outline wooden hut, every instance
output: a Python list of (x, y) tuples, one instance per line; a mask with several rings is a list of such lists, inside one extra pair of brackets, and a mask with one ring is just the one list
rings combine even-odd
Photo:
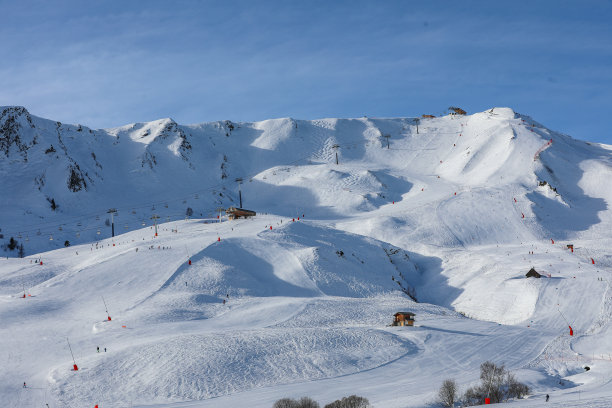
[(541, 278), (541, 274), (540, 274), (532, 267), (526, 275), (526, 277), (528, 277)]
[(247, 218), (250, 217), (256, 216), (256, 212), (254, 211), (248, 210), (241, 208), (231, 207), (226, 210), (226, 214), (227, 214), (229, 219)]
[(410, 312), (398, 312), (394, 314), (393, 326), (414, 326), (414, 322), (415, 314)]

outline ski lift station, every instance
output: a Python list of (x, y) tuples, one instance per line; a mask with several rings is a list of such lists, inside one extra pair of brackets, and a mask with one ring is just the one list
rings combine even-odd
[(398, 312), (394, 314), (393, 326), (414, 326), (414, 322), (415, 314), (410, 312)]
[(231, 207), (226, 210), (226, 214), (228, 215), (229, 219), (247, 218), (256, 216), (256, 213), (257, 212), (241, 208)]

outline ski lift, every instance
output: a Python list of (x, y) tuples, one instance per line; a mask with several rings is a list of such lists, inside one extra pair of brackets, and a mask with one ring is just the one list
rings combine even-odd
[(49, 240), (52, 241), (53, 241), (53, 237), (51, 234)]
[(100, 219), (99, 215), (96, 215), (96, 220), (100, 220)]
[(155, 211), (156, 209), (154, 205), (153, 205), (151, 209), (151, 211)]
[(167, 221), (170, 221), (170, 217), (168, 215), (167, 217)]
[(125, 224), (124, 228), (127, 230), (128, 228), (129, 230), (128, 224)]
[(22, 237), (21, 233), (19, 233), (18, 236), (19, 239), (23, 238)]
[(101, 234), (100, 228), (99, 230), (98, 228), (96, 234), (99, 235)]
[(29, 242), (29, 237), (26, 236), (26, 240), (25, 238), (26, 242)]
[(39, 236), (41, 235), (41, 231), (39, 229), (37, 232), (38, 237)]
[(63, 229), (61, 225), (60, 225), (58, 229), (60, 230), (58, 231), (62, 231)]
[(194, 197), (195, 199), (199, 199), (199, 195), (197, 194), (195, 194)]
[(167, 203), (163, 205), (165, 206), (163, 207), (168, 208), (168, 204)]
[(136, 214), (136, 211), (134, 210), (132, 210), (132, 214)]
[(142, 223), (142, 226), (146, 226), (146, 222), (144, 220)]
[(82, 225), (81, 221), (80, 223), (79, 221), (77, 224), (78, 227), (81, 227)]
[(80, 237), (80, 232), (76, 232), (76, 237)]

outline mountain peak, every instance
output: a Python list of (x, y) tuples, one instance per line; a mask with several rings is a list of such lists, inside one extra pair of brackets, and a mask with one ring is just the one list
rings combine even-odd
[(27, 152), (30, 147), (37, 143), (36, 134), (32, 131), (36, 128), (30, 114), (25, 107), (17, 106), (5, 106), (0, 108), (0, 150), (7, 157), (11, 156), (11, 150), (21, 156), (23, 160), (27, 160)]
[(7, 130), (4, 129), (5, 123), (9, 122), (22, 123), (26, 122), (29, 127), (34, 127), (32, 117), (29, 112), (25, 107), (21, 106), (0, 106), (0, 133)]

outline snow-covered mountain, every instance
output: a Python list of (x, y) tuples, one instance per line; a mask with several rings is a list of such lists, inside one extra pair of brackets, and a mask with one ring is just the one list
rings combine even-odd
[[(22, 107), (1, 107), (0, 112), (0, 225), (5, 259), (0, 261), (1, 367), (0, 398), (17, 407), (53, 402), (49, 406), (120, 406), (160, 404), (167, 407), (268, 406), (281, 397), (308, 395), (325, 403), (358, 392), (380, 407), (423, 406), (430, 402), (443, 379), (454, 377), (465, 387), (478, 378), (478, 366), (487, 359), (504, 364), (533, 387), (532, 405), (542, 393), (569, 404), (576, 393), (612, 404), (612, 393), (604, 386), (612, 380), (610, 321), (612, 294), (610, 290), (612, 219), (612, 146), (575, 141), (505, 107), (479, 113), (431, 118), (293, 120), (289, 118), (250, 123), (218, 122), (182, 126), (170, 119), (100, 130), (35, 117)], [(405, 309), (418, 315), (416, 328), (387, 328), (394, 312)], [(259, 213), (254, 219), (230, 221), (218, 210), (240, 204)], [(69, 337), (81, 370), (71, 372), (72, 360), (65, 338)], [(532, 266), (545, 277), (538, 280), (523, 277)], [(114, 209), (115, 238), (111, 238), (110, 209)], [(106, 304), (114, 320), (104, 322)], [(95, 346), (107, 347), (110, 352), (97, 354)], [(160, 224), (155, 237), (153, 218)], [(23, 380), (34, 385), (23, 390)], [(392, 391), (409, 388), (409, 394)]]
[[(606, 202), (612, 195), (612, 189), (605, 181), (609, 171), (609, 147), (587, 143), (550, 131), (525, 116), (500, 108), (468, 117), (456, 116), (421, 120), (418, 127), (415, 119), (330, 119), (311, 121), (281, 119), (252, 123), (220, 122), (183, 126), (169, 119), (95, 131), (80, 125), (66, 125), (30, 115), (24, 107), (0, 107), (0, 174), (3, 180), (0, 222), (5, 243), (12, 237), (23, 245), (26, 254), (63, 246), (65, 241), (80, 243), (111, 236), (109, 209), (118, 209), (115, 232), (127, 232), (151, 223), (152, 215), (160, 215), (161, 221), (183, 219), (190, 207), (198, 217), (215, 217), (217, 209), (239, 204), (238, 178), (242, 178), (243, 206), (260, 211), (294, 217), (308, 210), (309, 216), (333, 218), (375, 211), (379, 220), (382, 206), (407, 199), (437, 206), (437, 211), (451, 213), (468, 200), (490, 205), (491, 216), (481, 220), (480, 206), (471, 206), (471, 214), (462, 214), (461, 224), (468, 218), (482, 230), (478, 235), (471, 229), (458, 230), (449, 225), (449, 234), (432, 236), (422, 224), (420, 236), (430, 236), (433, 243), (449, 245), (514, 242), (527, 224), (529, 233), (544, 238), (553, 235), (563, 239), (589, 231), (591, 227), (609, 228)], [(551, 138), (555, 146), (535, 162), (532, 155)], [(518, 231), (505, 220), (515, 214), (526, 216)], [(457, 193), (457, 201), (442, 196)], [(430, 227), (437, 227), (440, 221), (433, 220)], [(452, 225), (454, 216), (444, 220)], [(339, 164), (334, 163), (338, 152)]]

